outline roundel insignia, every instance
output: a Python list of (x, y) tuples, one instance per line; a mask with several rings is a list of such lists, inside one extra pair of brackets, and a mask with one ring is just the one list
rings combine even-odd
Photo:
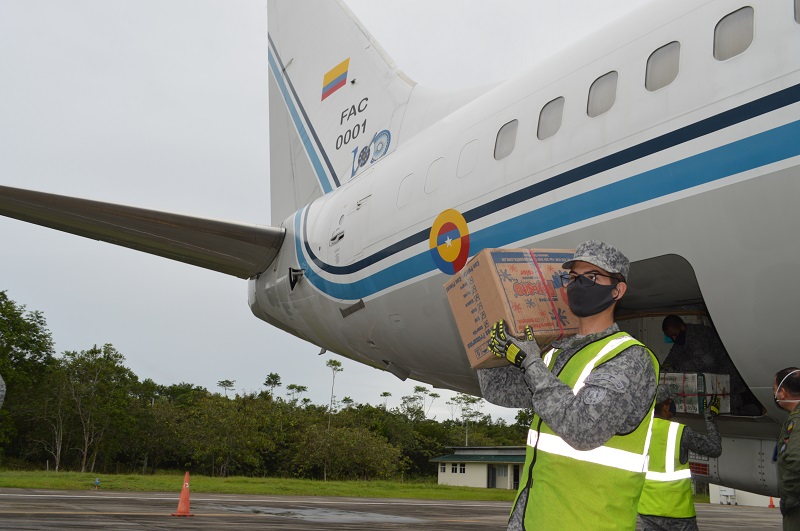
[(453, 275), (462, 269), (466, 263), (469, 256), (470, 245), (469, 234), (466, 220), (459, 212), (453, 209), (449, 209), (439, 214), (432, 226), (429, 239), (431, 257), (438, 268), (446, 274)]

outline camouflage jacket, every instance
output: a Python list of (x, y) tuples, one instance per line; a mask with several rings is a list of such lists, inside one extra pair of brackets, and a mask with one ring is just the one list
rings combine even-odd
[[(589, 450), (601, 446), (617, 433), (629, 433), (637, 427), (652, 405), (657, 386), (655, 370), (649, 354), (645, 348), (638, 346), (629, 347), (609, 361), (595, 368), (584, 382), (584, 387), (576, 394), (556, 376), (568, 361), (584, 346), (619, 331), (618, 325), (614, 324), (603, 332), (582, 336), (574, 336), (555, 342), (552, 346), (561, 350), (551, 373), (539, 356), (527, 356), (521, 369), (511, 366), (477, 370), (483, 397), (489, 402), (506, 407), (531, 408), (566, 442), (578, 450)], [(521, 484), (520, 498), (509, 520), (507, 531), (519, 531), (524, 529), (523, 521), (528, 489)]]
[(573, 394), (572, 388), (560, 381), (557, 375), (569, 359), (582, 348), (590, 343), (619, 331), (618, 325), (614, 324), (603, 332), (582, 336), (573, 336), (554, 343), (553, 348), (561, 349), (552, 373), (538, 356), (528, 356), (521, 369), (511, 366), (477, 370), (483, 398), (495, 405), (517, 408), (531, 408), (565, 441), (578, 450), (588, 450), (601, 446), (617, 433), (627, 433), (636, 428), (652, 403), (656, 388), (655, 369), (645, 348), (638, 346), (628, 348), (609, 361), (595, 368), (585, 381), (585, 385), (577, 394)]
[(715, 331), (711, 328), (703, 325), (687, 324), (686, 339), (683, 345), (673, 344), (672, 348), (662, 364), (662, 369), (671, 372), (704, 372), (724, 374), (730, 375), (731, 394), (737, 394), (747, 391), (747, 387), (732, 361)]
[(781, 509), (784, 514), (800, 506), (800, 435), (796, 433), (800, 430), (800, 404), (789, 415), (783, 425), (777, 443), (777, 454), (778, 492), (781, 499)]

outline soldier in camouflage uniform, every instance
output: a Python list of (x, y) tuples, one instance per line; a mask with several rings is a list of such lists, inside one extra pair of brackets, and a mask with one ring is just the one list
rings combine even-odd
[(800, 436), (795, 433), (800, 430), (800, 369), (793, 367), (781, 370), (776, 374), (773, 385), (774, 397), (776, 404), (790, 413), (782, 426), (776, 449), (775, 459), (777, 463), (778, 481), (778, 492), (780, 499), (780, 509), (783, 516), (783, 530), (800, 530)]
[[(512, 408), (532, 408), (536, 415), (529, 431), (526, 460), (517, 497), (508, 524), (508, 530), (538, 529), (635, 529), (638, 501), (644, 481), (647, 449), (644, 435), (649, 431), (657, 383), (657, 361), (650, 351), (639, 342), (619, 331), (613, 317), (614, 308), (627, 289), (629, 260), (614, 247), (598, 241), (588, 241), (578, 246), (573, 259), (563, 265), (571, 272), (565, 280), (570, 308), (579, 319), (578, 335), (554, 342), (544, 359), (531, 335), (525, 340), (507, 337), (502, 321), (494, 326), (489, 348), (497, 355), (506, 357), (513, 365), (477, 370), (483, 397), (491, 403)], [(625, 456), (623, 464), (606, 460), (608, 455)], [(567, 373), (573, 374), (571, 383), (565, 383)], [(636, 438), (636, 445), (625, 444)]]
[(692, 493), (691, 476), (688, 464), (690, 451), (709, 457), (718, 457), (722, 454), (721, 437), (718, 431), (715, 418), (719, 413), (719, 397), (714, 397), (704, 410), (707, 435), (696, 432), (687, 426), (671, 421), (676, 412), (675, 404), (667, 386), (659, 384), (656, 395), (655, 415), (650, 450), (650, 465), (639, 505), (640, 517), (643, 531), (694, 531), (698, 530)]
[(716, 332), (711, 327), (695, 324), (687, 324), (677, 315), (668, 315), (662, 322), (663, 333), (675, 342), (661, 366), (661, 372), (706, 372), (730, 375), (731, 413), (736, 415), (757, 416), (762, 414), (761, 406), (746, 384), (733, 363)]

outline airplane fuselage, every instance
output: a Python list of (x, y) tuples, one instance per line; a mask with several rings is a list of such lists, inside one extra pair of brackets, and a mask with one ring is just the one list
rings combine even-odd
[[(791, 272), (800, 259), (796, 241), (800, 220), (793, 210), (800, 193), (800, 53), (800, 28), (789, 3), (760, 1), (747, 4), (754, 9), (754, 37), (743, 52), (721, 61), (714, 56), (715, 24), (737, 8), (726, 2), (656, 7), (656, 13), (624, 22), (625, 32), (614, 26), (519, 77), (495, 88), (422, 131), (380, 161), (285, 220), (287, 236), (276, 262), (249, 286), (254, 314), (319, 346), (382, 369), (389, 363), (432, 385), (477, 394), (476, 373), (468, 366), (442, 286), (449, 278), (431, 258), (430, 234), (438, 215), (447, 208), (459, 211), (468, 225), (470, 256), (487, 247), (569, 248), (589, 238), (605, 239), (623, 249), (632, 261), (631, 291), (649, 294), (630, 309), (682, 306), (669, 276), (636, 276), (637, 264), (675, 254), (685, 259), (696, 277), (701, 296), (733, 360), (762, 402), (767, 405), (773, 372), (792, 363), (793, 309), (797, 292), (765, 272), (769, 269)], [(679, 42), (679, 69), (674, 81), (654, 91), (645, 87), (649, 56), (662, 46)], [(616, 71), (616, 94), (608, 111), (589, 117), (587, 98), (594, 81)], [(563, 117), (556, 133), (541, 140), (540, 115), (546, 104), (563, 97)], [(518, 120), (512, 152), (500, 160), (495, 157), (499, 130)], [(303, 270), (303, 277), (291, 283), (289, 269)], [(758, 360), (759, 354), (769, 352), (770, 364)]]
[[(471, 256), (488, 247), (569, 248), (594, 238), (619, 247), (632, 261), (627, 293), (616, 307), (621, 328), (643, 339), (662, 360), (668, 350), (658, 323), (666, 313), (689, 314), (710, 320), (742, 377), (765, 407), (764, 416), (720, 416), (723, 456), (705, 463), (707, 480), (773, 495), (777, 481), (769, 459), (784, 412), (772, 403), (772, 378), (777, 370), (795, 365), (796, 270), (800, 264), (800, 214), (800, 0), (683, 0), (651, 2), (511, 80), (497, 85), (449, 92), (420, 86), (402, 72), (341, 0), (278, 0), (268, 3), (268, 37), (271, 213), (272, 227), (146, 209), (0, 185), (0, 215), (112, 243), (249, 280), (249, 306), (258, 318), (324, 349), (389, 372), (443, 388), (479, 394), (476, 372), (469, 366), (443, 287)], [(678, 419), (696, 427), (698, 416)], [(496, 317), (486, 315), (482, 330)]]

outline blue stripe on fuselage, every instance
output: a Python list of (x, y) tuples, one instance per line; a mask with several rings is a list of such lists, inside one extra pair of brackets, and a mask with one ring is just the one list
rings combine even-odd
[[(721, 179), (759, 167), (800, 155), (800, 121), (789, 124), (656, 168), (520, 215), (470, 234), (472, 249), (478, 250), (491, 247), (501, 247), (509, 243), (519, 241), (578, 222)], [(307, 207), (295, 215), (295, 234), (296, 250), (301, 267), (306, 270), (306, 276), (317, 289), (334, 298), (356, 300), (366, 297), (423, 274), (436, 270), (428, 249), (357, 281), (340, 283), (321, 277), (308, 263), (303, 252), (304, 238), (299, 237), (306, 226)]]
[[(269, 64), (280, 90), (287, 108), (311, 162), (324, 193), (332, 191), (333, 187), (339, 187), (340, 183), (336, 174), (307, 115), (287, 75), (284, 82), (284, 67), (270, 36), (268, 36), (269, 43), (268, 58)], [(311, 140), (312, 135), (328, 169), (329, 175), (322, 164)], [(290, 90), (298, 103), (299, 111), (303, 116), (302, 120), (291, 98)], [(331, 186), (330, 178), (334, 182)], [(305, 124), (309, 124), (307, 130)]]
[[(686, 126), (567, 171), (481, 205), (463, 213), (464, 218), (468, 223), (495, 213), (511, 206), (593, 176), (597, 174), (676, 146), (800, 101), (800, 85), (795, 85)], [(344, 266), (337, 266), (325, 263), (317, 257), (309, 245), (305, 243), (305, 252), (315, 265), (329, 274), (340, 275), (354, 273), (379, 262), (397, 253), (429, 239), (429, 230), (424, 230), (407, 237), (396, 243), (364, 258), (355, 263)], [(307, 240), (305, 232), (302, 239)]]

